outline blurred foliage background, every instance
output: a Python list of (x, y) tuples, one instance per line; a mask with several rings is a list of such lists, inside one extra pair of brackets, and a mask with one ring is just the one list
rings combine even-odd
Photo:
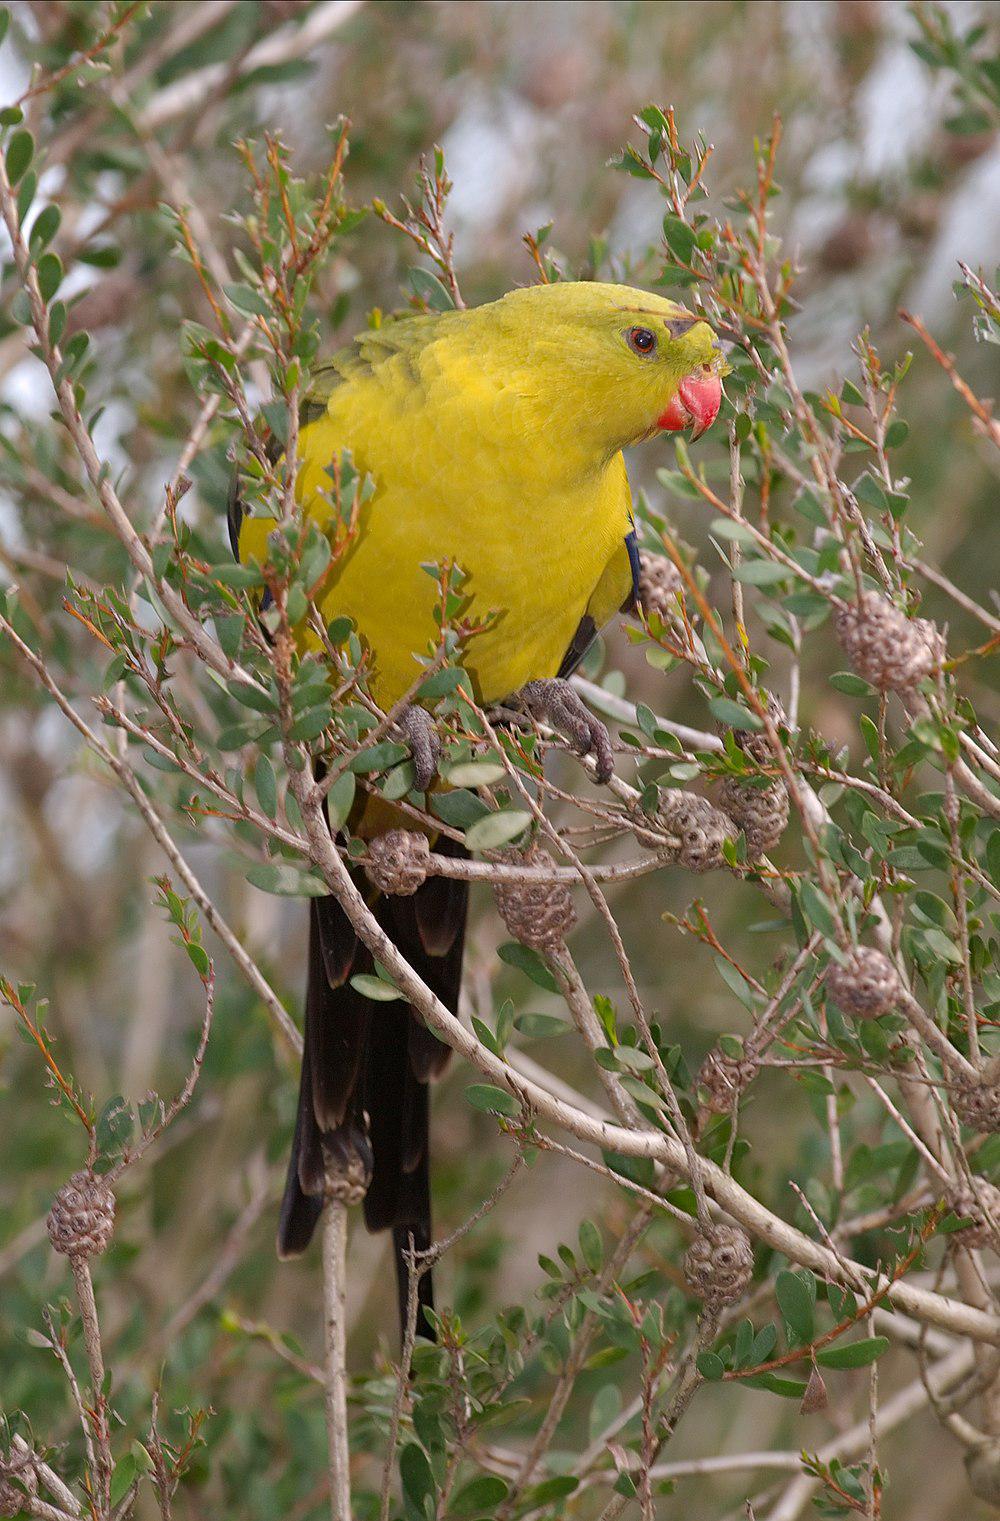
[[(851, 368), (851, 342), (866, 323), (888, 359), (909, 346), (896, 308), (917, 310), (980, 392), (996, 388), (996, 350), (974, 344), (969, 311), (954, 302), (956, 259), (987, 265), (1000, 245), (1000, 117), (968, 56), (942, 68), (941, 27), (986, 26), (970, 57), (997, 57), (998, 6), (956, 2), (943, 11), (875, 0), (685, 3), (600, 0), (294, 4), (294, 0), (153, 1), (127, 33), (105, 85), (81, 94), (71, 74), (47, 103), (54, 150), (41, 189), (62, 207), (62, 239), (86, 243), (74, 321), (93, 332), (99, 361), (89, 391), (105, 408), (97, 431), (134, 509), (153, 515), (199, 406), (184, 369), (179, 324), (204, 310), (191, 267), (175, 258), (161, 199), (191, 198), (227, 249), (227, 211), (244, 193), (234, 142), (270, 130), (291, 146), (299, 172), (326, 164), (330, 122), (351, 119), (348, 195), (356, 205), (410, 191), (419, 155), (440, 142), (455, 186), (449, 209), (466, 300), (479, 303), (535, 276), (520, 235), (553, 224), (545, 249), (570, 273), (643, 281), (663, 209), (650, 184), (613, 168), (636, 110), (650, 100), (673, 104), (686, 135), (701, 131), (716, 145), (708, 181), (716, 208), (752, 171), (752, 144), (779, 111), (785, 124), (776, 225), (805, 269), (792, 331), (802, 381), (817, 387)], [(171, 1408), (210, 1405), (215, 1411), (181, 1514), (304, 1518), (322, 1513), (322, 1409), (315, 1387), (275, 1354), (272, 1340), (289, 1335), (310, 1359), (319, 1347), (317, 1258), (279, 1267), (272, 1251), (275, 1211), (293, 1111), (295, 1076), (248, 990), (220, 954), (217, 1021), (195, 1104), (128, 1182), (107, 1267), (106, 1326), (116, 1345), (123, 1411), (162, 1373)], [(177, 1086), (197, 1036), (201, 988), (165, 930), (150, 879), (162, 865), (144, 832), (10, 658), (0, 651), (0, 939), (4, 972), (40, 985), (60, 1059), (99, 1100)], [(29, 1411), (46, 1433), (74, 1440), (58, 1369), (23, 1334), (66, 1288), (42, 1226), (53, 1187), (81, 1161), (79, 1135), (51, 1105), (40, 1061), (0, 1014), (0, 1401)], [(43, 472), (54, 470), (47, 384), (7, 318), (0, 333), (0, 578), (21, 584), (23, 604), (82, 673), (96, 663), (92, 640), (61, 613), (65, 561), (100, 580), (121, 572), (119, 546), (90, 522), (71, 471), (63, 484), (78, 508), (54, 546)], [(995, 579), (995, 483), (957, 398), (923, 352), (917, 354), (902, 406), (912, 432), (902, 454), (928, 559), (984, 601)], [(486, 1307), (528, 1298), (543, 1279), (536, 1256), (571, 1238), (587, 1210), (614, 1236), (624, 1220), (620, 1199), (556, 1157), (543, 1157), (445, 1263), (440, 1291), (473, 1325)], [(689, 903), (692, 883), (678, 872), (617, 889), (614, 902), (647, 997), (694, 1064), (733, 1019), (731, 996), (698, 944), (661, 921)], [(293, 1010), (302, 992), (305, 908), (257, 893), (207, 823), (185, 841), (197, 868)], [(493, 1121), (466, 1105), (457, 1063), (435, 1096), (435, 1191), (440, 1229), (455, 1227), (496, 1183), (508, 1160)], [(370, 308), (405, 305), (411, 249), (370, 216), (330, 261), (319, 283), (331, 346), (363, 326)], [(979, 1514), (962, 1481), (959, 1452), (925, 1414), (885, 1440), (891, 1516), (957, 1521)], [(732, 1394), (684, 1425), (683, 1456), (740, 1446), (818, 1446), (851, 1416), (836, 1407), (805, 1420), (778, 1398)], [(94, 35), (94, 4), (21, 0), (0, 55), (0, 99), (18, 96), (34, 62), (56, 67)], [(366, 1371), (396, 1345), (387, 1244), (357, 1231), (350, 1247), (351, 1368)], [(551, 998), (495, 959), (503, 933), (485, 897), (475, 918), (466, 998), (471, 1012), (511, 995), (520, 1009), (545, 1010)], [(814, 1131), (800, 1125), (787, 1082), (772, 1106), (765, 1077), (744, 1126), (757, 1154), (779, 1159), (785, 1176), (807, 1177)], [(683, 720), (705, 722), (683, 673), (656, 674), (610, 635), (603, 678)], [(773, 955), (773, 937), (744, 935), (760, 901), (722, 873), (697, 884), (720, 933), (742, 935), (751, 965)], [(226, 448), (209, 440), (183, 508), (223, 558)], [(696, 511), (653, 482), (666, 447), (654, 444), (633, 462), (633, 477), (693, 545), (705, 542)], [(831, 687), (806, 686), (803, 715), (834, 740), (852, 732)], [(575, 943), (593, 993), (617, 983), (610, 955), (584, 922)], [(740, 1478), (700, 1480), (697, 1514), (720, 1514), (744, 1492)], [(568, 1041), (535, 1052), (571, 1081), (592, 1084), (593, 1071)], [(260, 46), (309, 27), (317, 40), (273, 63)], [(709, 468), (726, 477), (725, 440), (706, 440)], [(652, 1233), (644, 1250), (656, 1271), (677, 1277)], [(682, 1489), (662, 1514), (689, 1513)]]

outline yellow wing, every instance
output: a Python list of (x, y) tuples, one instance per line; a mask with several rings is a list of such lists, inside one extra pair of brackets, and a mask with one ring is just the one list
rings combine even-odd
[[(363, 340), (358, 350), (336, 358), (325, 376), (331, 383), (324, 413), (302, 429), (298, 498), (321, 525), (331, 512), (320, 493), (329, 486), (328, 468), (339, 451), (350, 448), (356, 465), (373, 476), (377, 490), (364, 510), (358, 538), (337, 568), (322, 602), (323, 616), (349, 615), (373, 653), (372, 694), (386, 707), (403, 695), (421, 673), (418, 660), (434, 646), (436, 586), (421, 566), (450, 559), (464, 569), (474, 613), (497, 612), (495, 624), (469, 641), (463, 661), (484, 702), (500, 701), (531, 679), (557, 675), (585, 614), (599, 627), (624, 603), (632, 581), (623, 542), (630, 529), (630, 500), (624, 461), (619, 453), (597, 472), (561, 474), (557, 463), (533, 444), (532, 422), (521, 396), (485, 386), (473, 351), (451, 340), (454, 332), (450, 315), (406, 320)], [(239, 532), (240, 557), (264, 560), (271, 519), (246, 519)], [(413, 329), (410, 343), (392, 330)]]

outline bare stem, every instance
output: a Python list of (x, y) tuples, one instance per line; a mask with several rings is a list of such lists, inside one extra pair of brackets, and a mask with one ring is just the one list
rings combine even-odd
[(82, 1321), (93, 1403), (92, 1420), (96, 1453), (97, 1479), (102, 1515), (110, 1512), (110, 1488), (113, 1465), (111, 1450), (107, 1399), (104, 1388), (105, 1380), (105, 1367), (99, 1319), (88, 1258), (81, 1254), (73, 1254), (70, 1259), (77, 1299)]
[(326, 1362), (325, 1405), (328, 1439), (328, 1470), (332, 1521), (351, 1521), (351, 1502), (347, 1404), (346, 1341), (346, 1254), (348, 1230), (346, 1205), (335, 1198), (328, 1198), (323, 1210), (322, 1225), (322, 1257)]

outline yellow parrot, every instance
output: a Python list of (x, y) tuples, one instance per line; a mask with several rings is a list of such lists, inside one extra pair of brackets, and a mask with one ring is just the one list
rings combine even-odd
[[(479, 308), (403, 318), (366, 333), (318, 369), (301, 417), (297, 498), (321, 527), (330, 519), (328, 467), (345, 448), (376, 483), (356, 537), (323, 594), (323, 616), (350, 615), (372, 657), (371, 693), (386, 709), (408, 692), (437, 629), (432, 615), (438, 590), (421, 565), (450, 560), (462, 568), (473, 615), (499, 614), (471, 641), (463, 663), (482, 703), (519, 704), (565, 732), (579, 753), (593, 753), (599, 781), (612, 773), (609, 734), (566, 680), (598, 630), (620, 610), (635, 606), (638, 559), (623, 450), (664, 430), (690, 429), (695, 439), (713, 423), (720, 409), (722, 360), (707, 323), (665, 298), (625, 286), (598, 282), (562, 282), (519, 289)], [(401, 1312), (405, 1310), (408, 1278), (403, 1252), (431, 1245), (427, 1084), (448, 1058), (446, 1049), (402, 1002), (372, 1005), (349, 982), (372, 962), (334, 899), (312, 899), (303, 1063), (297, 1124), (277, 1240), (282, 1257), (303, 1251), (321, 1212), (327, 1166), (360, 1165), (367, 1183), (364, 1214), (370, 1230), (393, 1229)], [(458, 999), (467, 889), (457, 881), (430, 877), (413, 895), (377, 897), (373, 910), (411, 964), (453, 1010)], [(272, 519), (244, 516), (234, 486), (229, 527), (237, 556), (266, 563)], [(432, 780), (438, 751), (429, 714), (411, 706), (402, 716), (421, 788)], [(430, 1274), (420, 1279), (421, 1331), (429, 1335)], [(442, 839), (437, 849), (461, 850)]]

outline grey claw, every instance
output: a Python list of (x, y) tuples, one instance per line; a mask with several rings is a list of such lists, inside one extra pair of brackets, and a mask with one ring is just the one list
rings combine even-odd
[(590, 754), (594, 757), (596, 781), (606, 783), (613, 773), (614, 762), (610, 736), (606, 725), (591, 713), (568, 680), (559, 677), (528, 682), (517, 694), (532, 716), (546, 719), (567, 736), (578, 754)]
[(441, 754), (441, 742), (433, 718), (425, 709), (415, 704), (405, 708), (399, 718), (399, 725), (409, 746), (415, 769), (415, 787), (421, 791), (426, 791), (434, 778)]

